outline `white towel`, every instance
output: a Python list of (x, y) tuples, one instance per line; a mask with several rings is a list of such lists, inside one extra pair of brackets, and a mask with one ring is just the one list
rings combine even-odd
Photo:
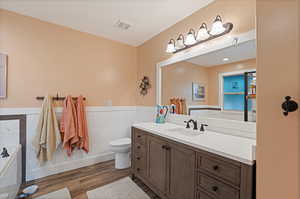
[(32, 143), (35, 149), (37, 154), (37, 158), (38, 158), (41, 164), (53, 158), (53, 155), (56, 150), (61, 142), (61, 138), (57, 120), (55, 112), (53, 107), (52, 98), (51, 96), (48, 96), (44, 99), (41, 112), (38, 124), (36, 131), (36, 135)]

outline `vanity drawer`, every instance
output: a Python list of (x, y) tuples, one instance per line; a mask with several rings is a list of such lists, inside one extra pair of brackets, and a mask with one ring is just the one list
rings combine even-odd
[(146, 143), (146, 137), (145, 133), (140, 130), (136, 130), (135, 129), (134, 134), (135, 143), (142, 145), (145, 145)]
[(147, 162), (146, 157), (144, 157), (136, 156), (134, 161), (135, 167), (135, 169), (134, 167), (136, 173), (140, 175), (145, 177), (147, 173)]
[(134, 155), (137, 156), (145, 156), (146, 154), (146, 146), (144, 145), (139, 144), (135, 144), (134, 147)]
[(204, 189), (209, 193), (210, 193), (216, 197), (222, 199), (239, 199), (239, 190), (236, 189), (230, 186), (212, 178), (200, 173), (198, 173), (198, 186), (202, 187)]
[(199, 189), (196, 193), (196, 199), (215, 199), (204, 192), (200, 190)]
[(146, 158), (145, 154), (137, 154), (133, 157), (136, 158), (133, 160), (137, 163), (142, 162), (146, 162)]
[(240, 184), (241, 172), (241, 168), (238, 166), (219, 160), (215, 158), (213, 159), (208, 157), (202, 156), (200, 157), (199, 166), (200, 168), (212, 174), (230, 182), (237, 186), (241, 185)]

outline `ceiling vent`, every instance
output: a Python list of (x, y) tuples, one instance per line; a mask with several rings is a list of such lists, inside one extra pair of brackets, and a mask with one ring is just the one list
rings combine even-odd
[(128, 30), (131, 26), (130, 24), (123, 22), (119, 20), (114, 26), (120, 29), (124, 30)]

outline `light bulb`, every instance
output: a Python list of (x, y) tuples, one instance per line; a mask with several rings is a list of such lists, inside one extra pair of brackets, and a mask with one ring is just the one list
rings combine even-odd
[(191, 29), (188, 34), (186, 38), (185, 44), (188, 45), (192, 45), (196, 43), (197, 42), (195, 38), (195, 31), (192, 29)]
[(176, 51), (175, 47), (175, 43), (174, 39), (171, 39), (168, 44), (167, 47), (166, 52), (168, 53), (172, 53)]
[(200, 28), (197, 35), (197, 39), (195, 40), (200, 41), (205, 40), (209, 38), (210, 36), (208, 33), (207, 29), (207, 25), (204, 23), (203, 23)]
[(175, 47), (177, 50), (182, 49), (186, 47), (184, 43), (184, 36), (181, 34), (180, 34), (176, 42)]
[(224, 28), (221, 17), (218, 15), (215, 20), (212, 26), (212, 28), (210, 32), (211, 35), (217, 35), (222, 33), (225, 32), (226, 29)]
[(230, 60), (228, 57), (226, 57), (222, 59), (224, 60), (222, 61), (226, 62)]

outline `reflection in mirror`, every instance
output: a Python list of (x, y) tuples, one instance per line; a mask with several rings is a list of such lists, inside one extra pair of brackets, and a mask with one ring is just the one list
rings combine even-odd
[(175, 114), (184, 114), (195, 115), (210, 118), (218, 118), (254, 122), (256, 121), (256, 48), (255, 39), (241, 44), (196, 57), (169, 65), (162, 68), (162, 104), (169, 105), (173, 105)]

